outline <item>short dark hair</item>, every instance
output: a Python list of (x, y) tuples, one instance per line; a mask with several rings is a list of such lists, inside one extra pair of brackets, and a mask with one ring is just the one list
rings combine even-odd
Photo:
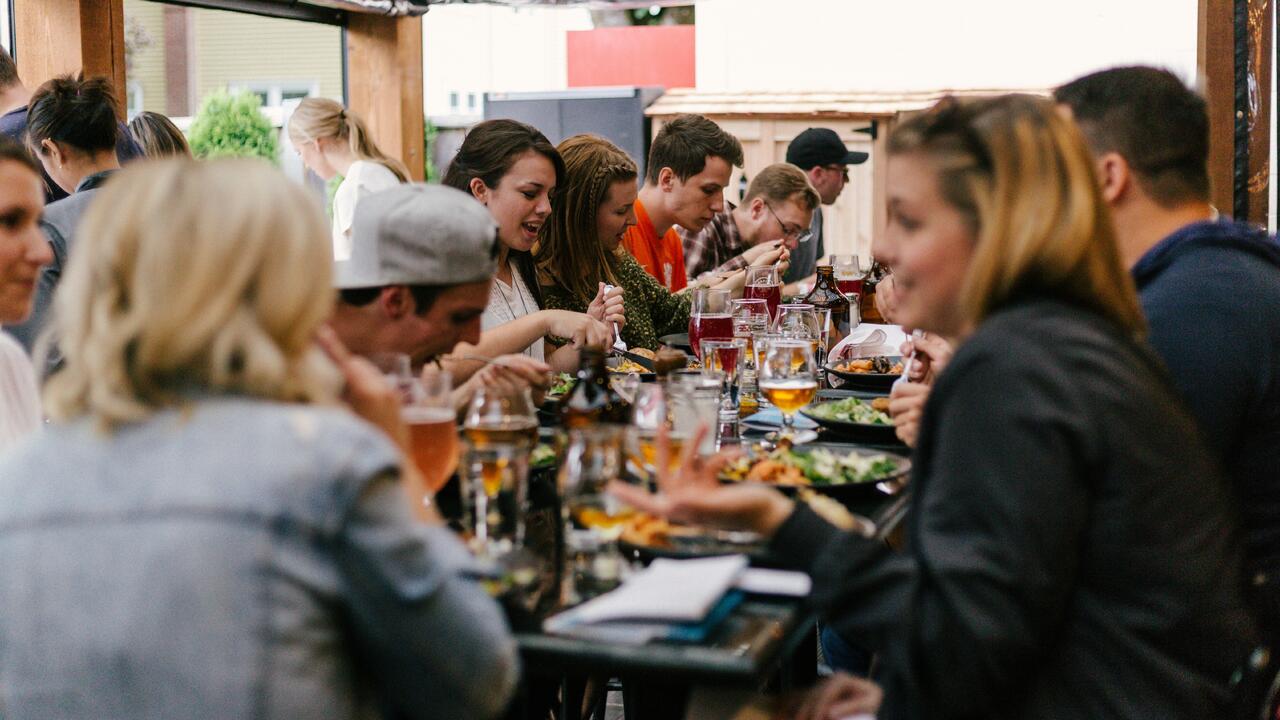
[(521, 155), (531, 150), (547, 158), (553, 164), (558, 188), (564, 183), (565, 166), (558, 152), (542, 132), (530, 125), (510, 119), (495, 119), (479, 123), (467, 132), (462, 144), (446, 170), (442, 183), (471, 195), (470, 181), (479, 177), (488, 188), (495, 188)]
[[(440, 294), (450, 288), (446, 286), (432, 285), (406, 285), (415, 303), (415, 309), (418, 316), (424, 315), (429, 311)], [(364, 288), (348, 288), (339, 290), (339, 299), (342, 303), (356, 307), (366, 306), (374, 301), (381, 294), (383, 286)]]
[(27, 140), (33, 151), (42, 155), (47, 154), (41, 143), (48, 139), (88, 153), (115, 149), (119, 132), (119, 124), (115, 114), (117, 103), (110, 82), (103, 78), (85, 79), (81, 76), (66, 75), (49, 80), (36, 91), (28, 104)]
[(704, 170), (707, 157), (720, 157), (733, 166), (743, 166), (743, 149), (738, 139), (707, 118), (697, 114), (686, 114), (678, 116), (664, 125), (652, 142), (646, 170), (646, 182), (657, 183), (661, 169), (668, 166), (682, 182)]
[(1172, 207), (1185, 202), (1208, 200), (1210, 187), (1207, 166), (1209, 150), (1209, 125), (1206, 102), (1169, 71), (1150, 67), (1135, 66), (1110, 69), (1090, 74), (1059, 87), (1054, 93), (1055, 101), (1068, 107), (1095, 153), (1115, 152), (1122, 156), (1133, 170), (1141, 187), (1155, 202), (1164, 207)]
[(20, 80), (15, 62), (9, 52), (0, 47), (0, 88), (7, 88), (20, 83)]

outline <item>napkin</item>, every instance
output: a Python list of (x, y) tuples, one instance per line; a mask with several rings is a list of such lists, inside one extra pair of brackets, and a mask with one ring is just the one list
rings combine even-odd
[[(878, 355), (898, 355), (907, 335), (900, 326), (869, 323), (861, 323), (845, 338), (830, 350), (828, 356), (832, 358), (863, 357)], [(885, 339), (874, 346), (865, 346), (865, 342), (877, 329), (885, 332)]]

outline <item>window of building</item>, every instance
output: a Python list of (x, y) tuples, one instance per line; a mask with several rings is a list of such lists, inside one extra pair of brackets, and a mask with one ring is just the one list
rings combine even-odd
[(475, 112), (477, 108), (477, 93), (468, 93), (468, 111)]
[(449, 92), (449, 104), (451, 112), (457, 113), (460, 110), (459, 93), (457, 92)]

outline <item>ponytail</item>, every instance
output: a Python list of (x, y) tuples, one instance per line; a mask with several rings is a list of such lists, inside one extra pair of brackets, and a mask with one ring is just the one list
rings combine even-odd
[(363, 121), (355, 114), (348, 110), (343, 110), (342, 116), (346, 132), (352, 152), (360, 159), (375, 162), (381, 164), (393, 173), (402, 184), (410, 181), (409, 171), (403, 163), (381, 151), (371, 137)]
[(347, 140), (351, 150), (358, 159), (377, 163), (384, 166), (395, 175), (400, 182), (410, 182), (410, 172), (403, 163), (381, 151), (371, 137), (363, 121), (353, 112), (345, 108), (342, 104), (327, 98), (310, 97), (302, 100), (291, 116), (288, 125), (289, 136), (295, 144), (326, 138)]

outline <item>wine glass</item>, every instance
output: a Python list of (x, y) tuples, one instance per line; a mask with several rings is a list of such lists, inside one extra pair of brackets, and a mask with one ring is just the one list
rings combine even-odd
[(703, 373), (722, 382), (722, 398), (720, 408), (721, 421), (735, 421), (738, 413), (738, 381), (748, 353), (746, 343), (743, 339), (735, 338), (728, 340), (703, 340)]
[(490, 557), (506, 555), (523, 541), (523, 514), (530, 454), (537, 441), (538, 431), (536, 415), (527, 389), (504, 389), (485, 387), (477, 391), (467, 410), (463, 425), (463, 433), (467, 441), (466, 472), (472, 505), (474, 538), (478, 554)]
[(743, 292), (743, 299), (766, 299), (768, 313), (771, 320), (776, 317), (781, 299), (782, 282), (780, 274), (776, 265), (752, 266), (747, 268), (746, 280)]
[(457, 468), (459, 456), (458, 433), (451, 395), (452, 385), (450, 373), (444, 371), (416, 379), (410, 377), (403, 393), (401, 415), (409, 433), (409, 455), (423, 477), (428, 491), (434, 494), (442, 488)]
[(811, 343), (806, 339), (780, 338), (769, 341), (760, 370), (759, 386), (769, 402), (779, 409), (783, 419), (783, 438), (792, 435), (794, 431), (794, 414), (813, 400), (817, 392), (817, 370)]
[[(651, 480), (657, 472), (656, 461), (656, 435), (662, 427), (670, 430), (671, 425), (667, 395), (662, 385), (655, 383), (642, 384), (637, 391), (632, 408), (632, 424), (628, 433), (628, 451), (631, 461), (645, 471)], [(673, 435), (669, 432), (673, 449), (671, 459), (673, 466), (677, 461), (685, 438), (681, 435)]]
[(733, 337), (733, 322), (729, 310), (729, 291), (724, 289), (698, 288), (693, 293), (689, 326), (689, 340), (691, 348), (700, 359), (700, 342), (702, 338), (721, 339)]
[(609, 425), (595, 425), (571, 430), (557, 479), (562, 505), (565, 548), (568, 557), (562, 586), (565, 604), (572, 604), (588, 596), (611, 589), (620, 579), (623, 561), (614, 544), (626, 523), (636, 512), (606, 491), (608, 484), (622, 475), (621, 427)]

